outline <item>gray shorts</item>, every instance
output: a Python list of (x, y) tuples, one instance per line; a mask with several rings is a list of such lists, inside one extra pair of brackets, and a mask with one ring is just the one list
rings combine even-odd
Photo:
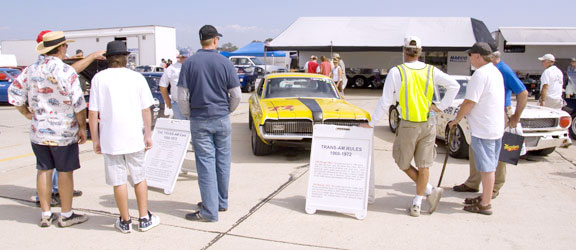
[(146, 151), (142, 150), (137, 152), (128, 154), (116, 155), (104, 154), (105, 165), (106, 179), (106, 184), (113, 186), (117, 186), (126, 184), (128, 176), (127, 170), (130, 172), (131, 184), (137, 184), (144, 180), (145, 180), (145, 175), (144, 160), (145, 152)]

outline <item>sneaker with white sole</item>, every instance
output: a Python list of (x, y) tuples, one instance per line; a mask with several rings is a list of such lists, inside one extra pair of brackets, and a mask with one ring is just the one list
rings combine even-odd
[(140, 218), (139, 221), (139, 231), (144, 232), (149, 230), (159, 225), (160, 221), (159, 217), (155, 215), (151, 214), (150, 210), (149, 212), (148, 210), (148, 215), (149, 219), (147, 218)]
[(129, 221), (123, 221), (121, 217), (117, 218), (113, 226), (121, 232), (127, 234), (127, 233), (131, 233), (132, 229), (132, 222), (131, 218)]
[(80, 224), (85, 222), (88, 220), (88, 216), (86, 215), (84, 215), (73, 213), (70, 217), (66, 218), (63, 216), (59, 216), (58, 221), (58, 226), (61, 227), (68, 227), (76, 224)]
[(409, 210), (410, 216), (417, 217), (419, 217), (420, 216), (420, 212), (421, 210), (420, 206), (416, 205), (412, 205), (410, 209)]
[(52, 213), (50, 216), (42, 216), (41, 221), (39, 225), (41, 227), (47, 227), (51, 226), (52, 222), (56, 219), (55, 216), (56, 215)]
[(438, 206), (443, 193), (443, 189), (438, 187), (435, 187), (430, 195), (427, 196), (427, 201), (428, 201), (430, 205), (430, 209), (429, 212), (432, 213), (436, 210)]

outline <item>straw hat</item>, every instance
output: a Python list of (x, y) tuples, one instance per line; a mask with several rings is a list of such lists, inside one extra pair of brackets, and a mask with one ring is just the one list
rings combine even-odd
[(74, 40), (66, 40), (66, 39), (63, 32), (61, 31), (55, 31), (44, 34), (42, 38), (43, 41), (37, 45), (36, 50), (39, 54), (44, 54), (63, 44), (67, 43), (74, 42)]

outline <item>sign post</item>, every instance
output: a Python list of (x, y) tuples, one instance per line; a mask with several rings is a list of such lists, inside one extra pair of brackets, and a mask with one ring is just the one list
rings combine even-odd
[(173, 192), (190, 140), (190, 124), (188, 120), (179, 120), (163, 118), (158, 118), (152, 136), (153, 144), (152, 148), (146, 152), (145, 159), (146, 178), (148, 186), (164, 189), (164, 194), (170, 194)]
[(373, 129), (319, 124), (314, 126), (310, 162), (310, 168), (305, 209), (308, 214), (313, 214), (318, 210), (330, 211), (354, 214), (357, 219), (362, 219), (366, 217), (369, 191), (370, 174), (372, 155)]

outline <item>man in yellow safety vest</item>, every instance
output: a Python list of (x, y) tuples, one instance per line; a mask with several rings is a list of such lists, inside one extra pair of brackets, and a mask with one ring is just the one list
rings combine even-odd
[[(398, 103), (398, 108), (401, 115), (401, 119), (393, 146), (393, 157), (398, 166), (416, 183), (416, 196), (409, 210), (410, 215), (415, 217), (420, 215), (422, 200), (425, 195), (430, 205), (429, 213), (435, 212), (443, 192), (442, 188), (435, 188), (428, 183), (429, 175), (429, 169), (435, 160), (435, 140), (436, 136), (435, 123), (435, 113), (449, 107), (459, 90), (459, 84), (451, 77), (434, 66), (418, 61), (422, 48), (421, 40), (413, 35), (405, 38), (403, 51), (404, 63), (389, 70), (385, 83), (383, 93), (372, 116), (372, 122), (361, 127), (373, 128), (387, 112), (391, 105)], [(436, 85), (444, 86), (446, 93), (440, 102), (436, 104), (432, 103)], [(410, 164), (414, 158), (416, 168)]]

